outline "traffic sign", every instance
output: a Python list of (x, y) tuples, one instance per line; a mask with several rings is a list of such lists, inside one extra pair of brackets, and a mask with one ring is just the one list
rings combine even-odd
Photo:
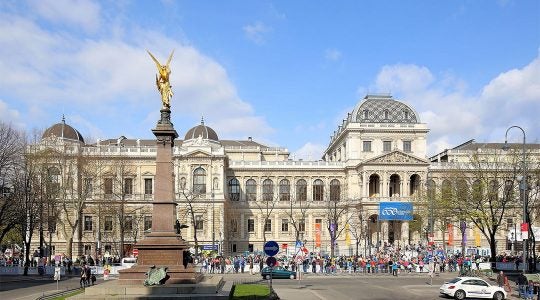
[(265, 254), (269, 256), (273, 256), (277, 254), (279, 251), (279, 245), (274, 241), (267, 241), (264, 246), (264, 250)]
[(133, 249), (133, 256), (138, 256), (139, 252), (138, 249)]
[(275, 257), (271, 256), (267, 258), (266, 263), (269, 267), (274, 267), (277, 263), (277, 261)]

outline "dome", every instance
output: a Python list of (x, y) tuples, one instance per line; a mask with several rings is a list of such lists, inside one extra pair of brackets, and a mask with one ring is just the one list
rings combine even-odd
[(196, 139), (200, 136), (204, 139), (212, 140), (217, 141), (219, 140), (217, 133), (211, 128), (205, 125), (204, 123), (204, 119), (201, 119), (201, 124), (196, 126), (192, 128), (186, 133), (184, 141), (185, 140)]
[(356, 107), (351, 116), (350, 122), (369, 123), (420, 123), (420, 119), (415, 110), (405, 103), (395, 100), (391, 95), (367, 95), (361, 103)]
[(62, 118), (62, 122), (53, 125), (44, 131), (42, 138), (43, 139), (51, 137), (55, 137), (69, 140), (78, 141), (84, 143), (84, 139), (80, 133), (80, 132), (65, 123), (65, 118)]

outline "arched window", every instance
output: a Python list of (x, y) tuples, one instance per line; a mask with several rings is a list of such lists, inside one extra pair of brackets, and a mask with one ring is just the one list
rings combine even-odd
[(335, 179), (333, 179), (330, 183), (330, 200), (333, 201), (339, 201), (341, 196), (341, 191), (340, 184), (339, 180)]
[(369, 197), (378, 197), (380, 193), (380, 177), (376, 174), (372, 174), (369, 178)]
[(250, 179), (246, 181), (246, 196), (248, 201), (256, 201), (257, 197), (257, 185), (255, 180), (254, 179)]
[(306, 201), (307, 199), (307, 182), (303, 179), (301, 179), (297, 181), (296, 186), (296, 201)]
[(240, 186), (239, 181), (235, 178), (230, 179), (228, 184), (229, 190), (229, 196), (232, 201), (239, 201), (240, 197)]
[(401, 180), (399, 175), (395, 174), (394, 174), (390, 176), (389, 191), (388, 190), (389, 194), (390, 197), (395, 196), (393, 197), (397, 196), (399, 197), (401, 192), (400, 189), (400, 182)]
[(451, 184), (449, 180), (443, 180), (441, 187), (441, 194), (443, 201), (445, 201), (447, 203), (451, 203), (453, 195), (452, 188)]
[(364, 115), (364, 119), (368, 119), (369, 113), (369, 111), (367, 110), (365, 110), (363, 111)]
[(313, 201), (321, 201), (323, 200), (324, 190), (324, 184), (322, 180), (318, 179), (313, 182)]
[(290, 201), (290, 184), (289, 180), (285, 179), (284, 179), (280, 181), (279, 186), (279, 195), (280, 201)]
[(267, 179), (263, 181), (263, 201), (273, 201), (274, 193), (274, 187), (273, 182), (271, 179)]
[(47, 171), (48, 179), (48, 190), (51, 194), (53, 197), (58, 196), (58, 194), (60, 190), (60, 171), (58, 168), (54, 167), (50, 167)]
[(193, 171), (193, 192), (195, 195), (199, 195), (206, 194), (206, 171), (201, 167), (198, 168)]
[(388, 110), (384, 110), (384, 118), (387, 120), (389, 117), (389, 111)]

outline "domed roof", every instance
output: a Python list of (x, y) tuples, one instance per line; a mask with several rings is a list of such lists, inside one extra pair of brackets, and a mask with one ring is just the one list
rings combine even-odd
[(212, 140), (217, 141), (219, 140), (217, 133), (211, 128), (205, 125), (204, 123), (204, 119), (201, 119), (201, 124), (196, 126), (192, 128), (186, 133), (184, 141), (185, 140), (196, 139), (200, 136), (204, 139)]
[(370, 123), (420, 123), (420, 118), (414, 109), (405, 103), (395, 100), (391, 95), (367, 95), (361, 103), (356, 107), (351, 116), (351, 122)]
[(80, 133), (80, 132), (65, 123), (65, 118), (63, 117), (62, 122), (53, 125), (44, 131), (42, 138), (43, 139), (51, 137), (55, 137), (69, 140), (78, 141), (84, 143), (84, 139)]

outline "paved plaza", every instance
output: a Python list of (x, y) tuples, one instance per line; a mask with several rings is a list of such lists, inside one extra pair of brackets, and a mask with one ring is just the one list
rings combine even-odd
[[(455, 277), (456, 273), (444, 273), (433, 278), (433, 285), (428, 284), (429, 277), (425, 274), (408, 274), (396, 277), (385, 274), (374, 274), (350, 275), (346, 274), (330, 275), (305, 275), (302, 280), (279, 279), (273, 281), (273, 288), (281, 299), (291, 300), (296, 299), (327, 299), (331, 300), (344, 299), (444, 299), (439, 293), (439, 286), (448, 279)], [(0, 299), (27, 300), (33, 300), (42, 295), (56, 292), (56, 282), (48, 278), (0, 277)], [(224, 274), (224, 292), (229, 291), (234, 283), (259, 281), (266, 284), (267, 280), (261, 280), (259, 275), (245, 274)], [(63, 290), (79, 287), (79, 278), (74, 277), (61, 280), (58, 289)], [(515, 293), (508, 299), (518, 299)], [(102, 279), (98, 278), (97, 284), (103, 283)]]

